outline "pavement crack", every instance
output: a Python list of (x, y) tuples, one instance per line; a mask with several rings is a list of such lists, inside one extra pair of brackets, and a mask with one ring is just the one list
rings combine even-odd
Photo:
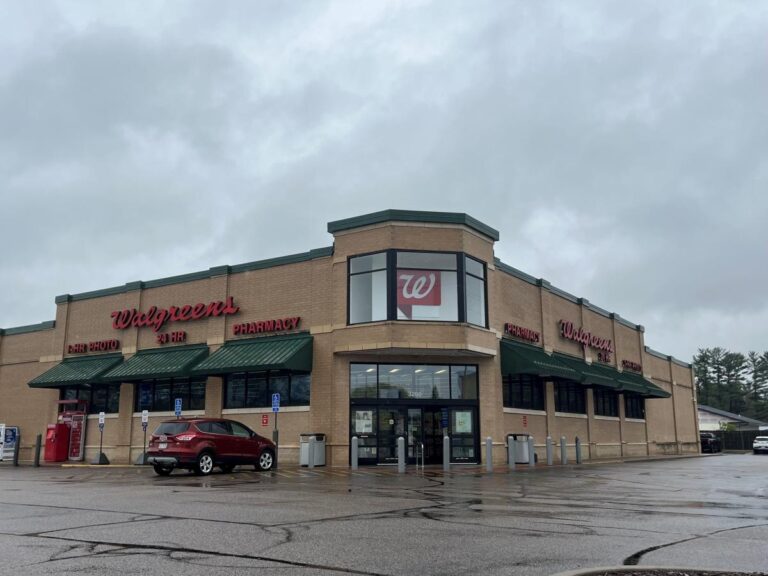
[(671, 542), (647, 548), (639, 551), (629, 556), (623, 561), (623, 565), (631, 566), (638, 565), (643, 556), (651, 552), (661, 549), (692, 541), (706, 538), (728, 532), (757, 527), (768, 526), (768, 523), (759, 523), (749, 525), (741, 526), (718, 530), (705, 534), (700, 534)]
[[(320, 570), (345, 574), (352, 574), (362, 576), (390, 576), (386, 574), (343, 567), (331, 566), (312, 563), (287, 560), (258, 555), (229, 553), (225, 552), (209, 551), (157, 544), (151, 545), (79, 540), (56, 536), (41, 535), (37, 537), (53, 540), (60, 540), (66, 542), (76, 542), (68, 549), (73, 550), (84, 546), (88, 549), (94, 550), (99, 546), (106, 546), (111, 548), (103, 551), (87, 554), (92, 556), (114, 554), (118, 552), (141, 551), (156, 554), (161, 554), (171, 558), (177, 553), (189, 554), (201, 557), (207, 557), (234, 558), (254, 561), (259, 561), (300, 568)], [(58, 562), (74, 558), (70, 556), (65, 558), (50, 559), (41, 563), (54, 561)]]

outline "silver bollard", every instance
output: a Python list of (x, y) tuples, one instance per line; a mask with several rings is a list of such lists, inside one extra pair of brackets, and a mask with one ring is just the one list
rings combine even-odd
[(567, 449), (566, 438), (565, 436), (561, 436), (560, 444), (561, 450), (561, 464), (563, 465), (567, 464)]
[(513, 436), (509, 435), (507, 437), (508, 465), (509, 470), (516, 470), (515, 445), (515, 441)]
[(553, 442), (551, 436), (547, 436), (546, 441), (546, 457), (548, 466), (553, 466)]
[(576, 464), (580, 464), (582, 463), (582, 459), (581, 442), (578, 436), (575, 439)]
[(450, 439), (447, 435), (443, 437), (443, 470), (447, 472), (450, 468)]
[(359, 450), (359, 440), (357, 436), (353, 436), (351, 440), (351, 452), (350, 456), (351, 460), (351, 466), (352, 470), (358, 470)]
[(316, 436), (313, 435), (309, 437), (309, 443), (308, 464), (308, 468), (313, 469), (314, 467), (314, 455), (316, 444)]
[(400, 436), (397, 440), (398, 460), (398, 473), (405, 473), (405, 441), (404, 437)]
[(535, 454), (534, 437), (529, 435), (528, 443), (529, 467), (534, 468), (536, 461)]
[(486, 446), (486, 471), (490, 473), (494, 472), (493, 471), (492, 452), (492, 437), (487, 437), (485, 442)]

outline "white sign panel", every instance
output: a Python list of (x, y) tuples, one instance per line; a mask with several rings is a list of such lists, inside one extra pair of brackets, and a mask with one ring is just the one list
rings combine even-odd
[(98, 419), (99, 426), (100, 425), (104, 425), (105, 421), (105, 412), (99, 412)]
[(148, 423), (149, 415), (149, 414), (148, 410), (143, 410), (141, 416), (141, 420), (142, 424), (144, 424)]

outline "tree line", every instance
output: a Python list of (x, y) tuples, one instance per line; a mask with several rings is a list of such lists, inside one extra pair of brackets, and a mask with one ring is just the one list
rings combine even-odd
[(751, 351), (747, 355), (737, 352), (732, 352), (719, 347), (699, 349), (693, 360), (699, 404), (705, 405), (760, 420), (768, 422), (768, 352), (759, 353)]

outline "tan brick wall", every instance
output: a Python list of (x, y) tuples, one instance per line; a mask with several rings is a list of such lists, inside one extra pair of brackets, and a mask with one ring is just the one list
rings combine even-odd
[[(29, 389), (28, 382), (41, 374), (57, 363), (40, 363), (36, 361), (0, 366), (0, 381), (2, 388), (0, 406), (0, 421), (8, 426), (18, 426), (22, 437), (20, 447), (20, 460), (26, 462), (33, 461), (33, 449), (37, 433), (41, 434), (44, 442), (47, 424), (56, 422), (58, 390), (40, 389)], [(41, 461), (44, 453), (44, 449), (41, 453)]]
[(55, 354), (52, 350), (52, 344), (55, 330), (49, 329), (29, 333), (9, 335), (2, 336), (0, 342), (0, 365), (10, 365), (27, 362), (38, 362), (42, 358)]
[(490, 271), (489, 276), (489, 300), (493, 305), (490, 310), (490, 326), (499, 333), (503, 333), (505, 323), (510, 323), (539, 332), (543, 332), (540, 288), (518, 279), (500, 271)]

